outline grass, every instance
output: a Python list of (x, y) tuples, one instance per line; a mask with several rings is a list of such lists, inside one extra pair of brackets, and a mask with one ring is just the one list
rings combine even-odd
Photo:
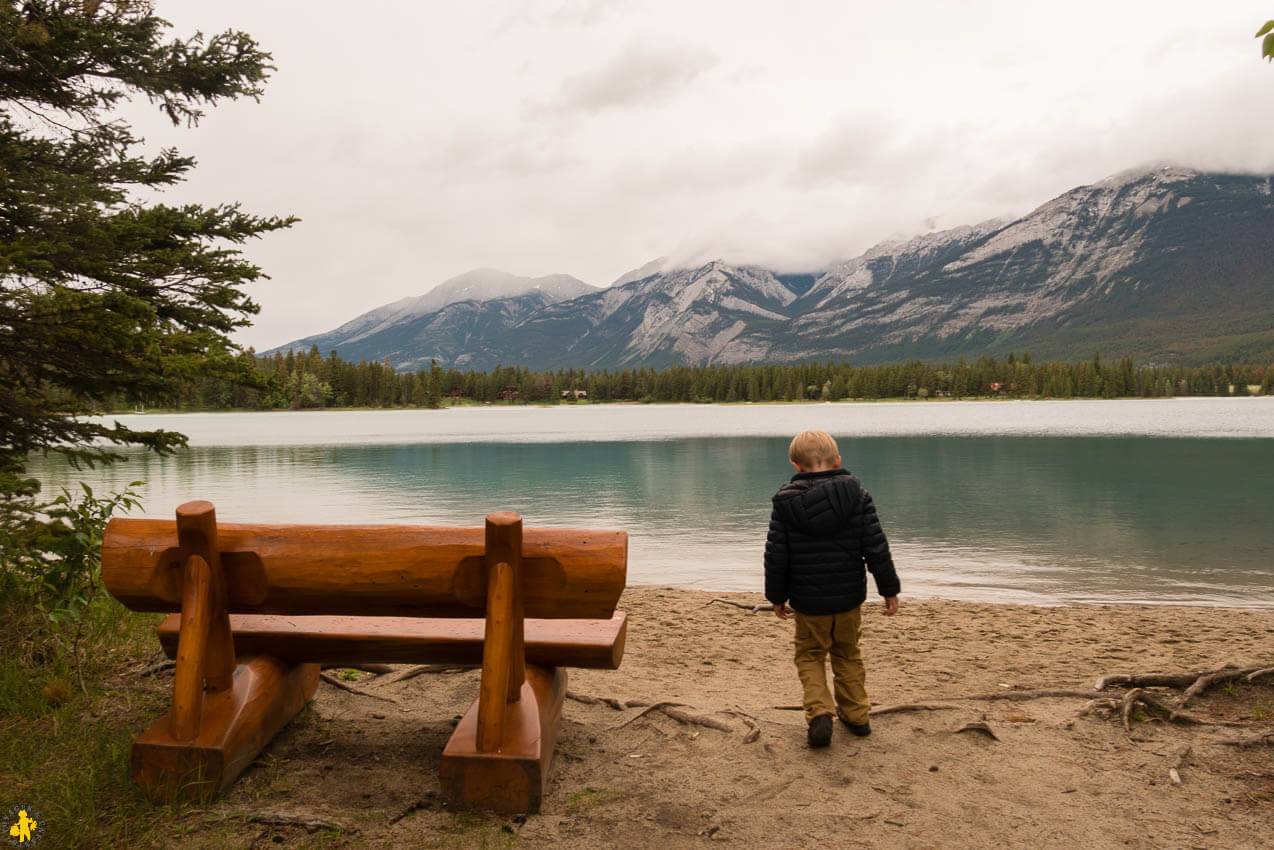
[(571, 794), (567, 804), (568, 808), (577, 812), (594, 808), (615, 800), (621, 796), (615, 791), (608, 789), (598, 789), (590, 787), (582, 789)]
[(461, 850), (503, 850), (514, 847), (516, 843), (516, 835), (508, 825), (495, 825), (489, 820), (477, 815), (461, 812), (451, 813), (449, 822), (440, 827), (439, 832), (434, 841), (423, 846)]
[(161, 836), (171, 833), (175, 810), (149, 802), (133, 784), (129, 775), (130, 744), (144, 725), (162, 712), (168, 700), (168, 691), (153, 680), (131, 672), (155, 654), (154, 626), (157, 616), (132, 614), (112, 599), (101, 597), (87, 611), (80, 645), (82, 661), (78, 672), (65, 645), (37, 613), (21, 610), (10, 600), (0, 605), (0, 790), (0, 810), (20, 805), (40, 813), (38, 832), (45, 847), (164, 846)]

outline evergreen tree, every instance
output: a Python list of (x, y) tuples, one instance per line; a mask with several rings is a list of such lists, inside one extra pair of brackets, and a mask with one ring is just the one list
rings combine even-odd
[(242, 288), (264, 275), (232, 246), (292, 223), (292, 219), (248, 215), (235, 204), (172, 206), (138, 200), (147, 192), (181, 182), (195, 161), (171, 149), (148, 155), (113, 108), (133, 96), (149, 99), (175, 124), (196, 125), (204, 107), (229, 98), (258, 97), (272, 65), (250, 36), (237, 32), (168, 40), (166, 23), (144, 2), (76, 0), (6, 0), (0, 4), (0, 324), (0, 505), (7, 525), (30, 513), (38, 484), (24, 476), (29, 452), (60, 452), (76, 462), (110, 461), (115, 456), (102, 442), (140, 444), (162, 452), (183, 444), (184, 436), (166, 431), (136, 431), (83, 418), (108, 400), (130, 404), (175, 395), (180, 384), (216, 368), (237, 379), (239, 370), (228, 335), (258, 310)]

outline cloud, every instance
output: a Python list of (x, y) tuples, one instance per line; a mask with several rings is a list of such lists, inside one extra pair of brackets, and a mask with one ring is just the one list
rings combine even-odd
[(633, 42), (596, 72), (567, 79), (562, 86), (559, 108), (570, 111), (577, 110), (593, 113), (612, 108), (657, 105), (673, 98), (720, 61), (716, 54), (702, 47), (676, 42)]

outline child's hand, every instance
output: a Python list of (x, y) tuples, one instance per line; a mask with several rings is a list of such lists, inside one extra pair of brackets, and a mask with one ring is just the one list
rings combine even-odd
[(884, 597), (884, 614), (887, 616), (892, 616), (898, 613), (899, 607), (899, 602), (897, 596)]
[(773, 609), (776, 615), (780, 619), (788, 619), (788, 610), (785, 603), (778, 603), (773, 605)]

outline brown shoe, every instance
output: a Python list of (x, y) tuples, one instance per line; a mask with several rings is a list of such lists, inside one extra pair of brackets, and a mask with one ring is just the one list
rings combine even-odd
[(837, 711), (837, 716), (842, 723), (848, 727), (851, 733), (858, 737), (865, 737), (871, 735), (871, 729), (869, 721), (862, 724), (856, 724), (851, 722), (838, 706)]
[(829, 746), (833, 731), (833, 721), (831, 715), (818, 715), (809, 724), (807, 737), (809, 747), (814, 748)]

